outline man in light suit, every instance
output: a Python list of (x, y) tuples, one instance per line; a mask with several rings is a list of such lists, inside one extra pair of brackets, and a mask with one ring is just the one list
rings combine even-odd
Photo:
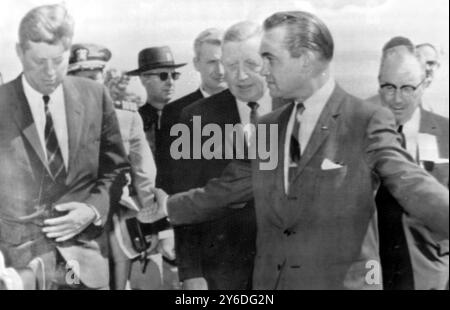
[[(422, 96), (426, 89), (425, 83), (428, 77), (423, 66), (413, 51), (397, 51), (387, 55), (382, 59), (379, 75), (380, 88), (379, 93), (382, 105), (390, 109), (394, 114), (398, 129), (404, 137), (403, 145), (417, 163), (436, 178), (442, 184), (448, 187), (448, 167), (449, 149), (448, 138), (449, 124), (448, 119), (423, 109), (421, 105)], [(380, 245), (380, 253), (383, 270), (383, 276), (384, 288), (392, 290), (405, 289), (447, 289), (449, 277), (449, 259), (448, 240), (437, 238), (429, 228), (420, 221), (407, 214), (389, 193), (383, 185), (378, 192), (376, 199), (379, 215)]]
[(73, 35), (73, 20), (62, 5), (45, 5), (33, 9), (21, 20), (17, 50), (24, 72), (16, 79), (0, 87), (0, 171), (0, 246), (9, 258), (14, 268), (27, 268), (33, 259), (39, 258), (39, 268), (45, 272), (45, 288), (108, 288), (109, 278), (106, 242), (102, 227), (106, 224), (111, 201), (118, 189), (113, 187), (115, 180), (128, 166), (114, 109), (106, 89), (100, 84), (84, 79), (66, 77), (71, 42)]
[(449, 234), (449, 202), (448, 190), (414, 163), (408, 154), (401, 148), (392, 113), (387, 109), (371, 106), (348, 94), (338, 86), (330, 75), (330, 65), (333, 55), (333, 39), (326, 25), (314, 15), (306, 12), (278, 12), (265, 20), (263, 37), (260, 49), (264, 62), (263, 72), (272, 96), (279, 96), (292, 102), (260, 119), (260, 124), (277, 124), (279, 147), (272, 156), (278, 155), (279, 165), (273, 170), (264, 170), (259, 167), (263, 160), (235, 161), (228, 166), (220, 178), (209, 181), (206, 187), (175, 195), (167, 201), (167, 211), (163, 206), (160, 216), (168, 213), (171, 223), (175, 225), (202, 222), (218, 216), (226, 205), (242, 202), (254, 197), (257, 222), (257, 238), (253, 285), (254, 289), (382, 289), (379, 263), (377, 218), (374, 195), (381, 181), (410, 215), (419, 218), (435, 232), (447, 239)]
[[(244, 203), (249, 207), (242, 209), (231, 209), (219, 219), (201, 224), (176, 227), (176, 243), (180, 274), (184, 288), (203, 289), (238, 290), (249, 289), (255, 250), (256, 227), (253, 200)], [(225, 76), (229, 89), (190, 105), (183, 110), (180, 121), (192, 128), (194, 116), (201, 117), (202, 125), (213, 124), (218, 125), (224, 134), (227, 123), (233, 125), (240, 124), (244, 126), (251, 123), (252, 110), (261, 116), (271, 111), (272, 101), (266, 89), (263, 77), (259, 73), (263, 63), (258, 51), (262, 30), (259, 25), (249, 22), (241, 22), (232, 26), (225, 32), (222, 48), (222, 60), (225, 70)], [(225, 158), (224, 148), (222, 159), (187, 159), (179, 160), (174, 171), (177, 180), (175, 192), (203, 186), (211, 179), (219, 176), (231, 161)], [(223, 134), (222, 139), (231, 145), (234, 150), (238, 147), (236, 141), (231, 141), (230, 137)], [(256, 103), (253, 107), (248, 103)], [(208, 137), (202, 137), (205, 142)]]

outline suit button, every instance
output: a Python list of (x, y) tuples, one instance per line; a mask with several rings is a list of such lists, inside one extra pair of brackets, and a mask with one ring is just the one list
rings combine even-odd
[(300, 269), (301, 267), (301, 265), (292, 265), (291, 268), (294, 269)]
[(277, 265), (277, 270), (281, 270), (282, 265), (280, 264)]

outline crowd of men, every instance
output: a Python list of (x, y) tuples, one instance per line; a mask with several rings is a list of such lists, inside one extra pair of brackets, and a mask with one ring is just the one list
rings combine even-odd
[[(24, 70), (16, 79), (0, 86), (0, 220), (0, 289), (152, 289), (223, 290), (272, 289), (449, 289), (448, 119), (426, 110), (422, 97), (432, 83), (439, 65), (438, 51), (430, 43), (416, 45), (408, 38), (394, 37), (383, 46), (380, 64), (378, 94), (362, 101), (343, 90), (330, 72), (334, 51), (333, 37), (324, 22), (310, 13), (299, 11), (273, 13), (260, 25), (244, 20), (223, 31), (213, 28), (203, 30), (195, 39), (193, 64), (202, 79), (198, 89), (172, 102), (181, 63), (176, 63), (169, 46), (148, 47), (138, 53), (138, 68), (125, 72), (105, 69), (113, 54), (108, 48), (95, 43), (73, 43), (74, 21), (62, 5), (47, 5), (34, 8), (21, 20), (16, 51)], [(261, 142), (260, 136), (278, 141), (268, 155), (278, 159), (275, 169), (261, 169), (266, 158), (249, 156)], [(182, 158), (175, 157), (179, 128), (186, 129), (191, 147)], [(146, 102), (126, 90), (131, 76), (138, 76), (146, 92)], [(237, 136), (241, 136), (244, 145), (242, 153)], [(215, 132), (221, 143), (212, 142)], [(267, 130), (276, 127), (275, 137)], [(204, 128), (196, 128), (198, 118)], [(227, 126), (235, 128), (229, 136)], [(206, 157), (205, 149), (214, 155)]]

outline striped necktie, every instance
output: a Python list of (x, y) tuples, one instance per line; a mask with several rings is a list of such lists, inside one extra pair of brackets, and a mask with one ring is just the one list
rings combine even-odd
[(51, 175), (54, 181), (58, 183), (64, 183), (66, 177), (66, 173), (65, 169), (62, 154), (58, 142), (54, 127), (51, 113), (48, 106), (50, 99), (49, 95), (44, 95), (43, 98), (45, 109), (46, 120), (45, 125), (45, 140), (47, 155), (47, 160)]
[(294, 124), (291, 136), (290, 143), (290, 150), (289, 173), (289, 183), (291, 183), (296, 173), (301, 156), (301, 148), (299, 136), (300, 128), (300, 123), (299, 119), (303, 112), (304, 112), (305, 108), (303, 103), (298, 103), (295, 108), (296, 110), (294, 120)]

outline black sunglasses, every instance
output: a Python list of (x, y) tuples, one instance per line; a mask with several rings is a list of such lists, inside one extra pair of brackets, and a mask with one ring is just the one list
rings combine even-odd
[(173, 80), (177, 80), (180, 77), (181, 73), (179, 72), (161, 72), (159, 73), (147, 73), (141, 74), (145, 77), (152, 76), (157, 76), (159, 77), (161, 81), (165, 81), (169, 78), (169, 74)]

